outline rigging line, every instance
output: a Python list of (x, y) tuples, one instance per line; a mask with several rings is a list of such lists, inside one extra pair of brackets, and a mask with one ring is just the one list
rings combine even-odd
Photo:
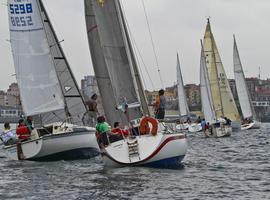
[[(147, 75), (152, 87), (152, 89), (155, 89), (154, 85), (148, 70), (144, 61), (141, 54), (140, 50), (139, 50), (137, 45), (135, 41), (134, 41), (133, 42), (135, 46), (136, 52), (135, 50), (136, 56), (137, 57), (139, 56), (142, 63), (147, 74)], [(146, 82), (144, 76), (142, 76), (144, 83), (145, 87), (146, 86)], [(143, 74), (140, 66), (139, 64), (139, 68), (141, 72), (141, 74)], [(133, 39), (134, 40), (134, 37)]]
[(146, 20), (148, 28), (149, 35), (151, 40), (152, 47), (155, 58), (156, 64), (158, 71), (159, 77), (163, 88), (164, 88), (164, 84), (162, 79), (161, 72), (160, 70), (158, 61), (157, 56), (155, 45), (154, 43), (152, 34), (150, 26), (148, 17), (145, 5), (144, 0), (141, 0), (143, 7)]
[[(122, 6), (123, 10), (123, 14), (125, 17), (124, 19), (127, 26), (128, 31), (130, 35), (135, 48), (135, 55), (138, 61), (138, 54), (139, 56), (139, 57), (147, 74), (147, 75), (152, 87), (152, 89), (155, 89), (153, 82), (150, 75), (143, 58), (141, 53), (136, 42), (135, 38), (132, 33), (131, 29), (127, 20), (126, 14), (124, 8), (122, 0), (120, 0), (120, 2)], [(141, 66), (139, 65), (138, 64), (139, 68), (139, 69), (141, 73), (139, 73), (143, 76), (141, 76), (143, 80), (143, 82), (145, 86), (146, 89), (146, 82), (142, 72)]]

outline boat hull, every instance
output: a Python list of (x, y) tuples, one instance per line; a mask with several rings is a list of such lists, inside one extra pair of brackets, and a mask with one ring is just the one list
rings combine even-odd
[(189, 125), (188, 130), (189, 132), (193, 133), (202, 131), (202, 127), (200, 123), (193, 123)]
[[(13, 160), (21, 160), (19, 159), (27, 160), (44, 161), (67, 160), (83, 159), (92, 157), (98, 155), (99, 149), (96, 141), (95, 132), (93, 131), (80, 131), (78, 132), (71, 132), (67, 133), (55, 134), (46, 135), (42, 137), (37, 139), (15, 144), (16, 145), (8, 146), (4, 147), (5, 153), (6, 151), (7, 156)], [(22, 152), (23, 157), (19, 158), (18, 153)]]
[(253, 122), (241, 125), (241, 130), (256, 129), (260, 129), (261, 125), (259, 122), (255, 121)]
[(178, 168), (184, 165), (180, 162), (184, 159), (187, 149), (187, 144), (185, 135), (181, 134), (171, 134), (163, 135), (161, 134), (156, 136), (137, 136), (135, 140), (137, 140), (138, 144), (138, 155), (134, 156), (130, 156), (128, 152), (128, 147), (127, 143), (132, 141), (127, 140), (123, 140), (110, 145), (110, 146), (103, 149), (102, 154), (105, 166), (110, 167), (136, 166), (143, 166), (159, 168)]
[(212, 132), (208, 131), (205, 131), (205, 136), (208, 137), (213, 137), (218, 138), (223, 137), (227, 137), (231, 136), (232, 131), (232, 127), (230, 126), (223, 126), (225, 127), (212, 128)]

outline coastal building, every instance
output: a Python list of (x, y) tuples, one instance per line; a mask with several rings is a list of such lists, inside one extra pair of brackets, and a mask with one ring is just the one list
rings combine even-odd
[(4, 106), (0, 106), (0, 123), (6, 122), (7, 121), (13, 123), (19, 122), (18, 121), (21, 115), (23, 115), (23, 112), (21, 107)]
[(189, 107), (197, 107), (201, 105), (201, 99), (200, 90), (200, 86), (195, 84), (188, 84), (184, 86), (186, 87), (185, 88), (187, 100)]
[(19, 90), (17, 83), (12, 83), (9, 87), (9, 88), (6, 92), (2, 90), (0, 92), (0, 106), (6, 106), (17, 107), (21, 105), (20, 95)]

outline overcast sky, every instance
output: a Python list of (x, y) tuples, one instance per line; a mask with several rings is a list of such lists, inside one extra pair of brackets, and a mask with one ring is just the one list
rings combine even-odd
[[(170, 86), (176, 82), (176, 52), (179, 52), (184, 83), (199, 83), (200, 38), (203, 38), (207, 19), (210, 15), (212, 29), (224, 66), (226, 73), (229, 78), (233, 78), (232, 54), (233, 42), (232, 35), (236, 34), (237, 43), (246, 77), (257, 77), (259, 72), (259, 65), (261, 68), (261, 77), (264, 78), (270, 77), (270, 54), (269, 50), (270, 44), (270, 0), (144, 0), (155, 45), (162, 77), (165, 86)], [(78, 82), (82, 79), (84, 75), (93, 74), (92, 64), (87, 41), (84, 15), (83, 0), (44, 0), (45, 4), (48, 9), (49, 15), (60, 40), (65, 40), (61, 43)], [(127, 19), (133, 36), (135, 40), (149, 72), (152, 80), (154, 84), (154, 88), (151, 83), (143, 66), (141, 66), (146, 84), (146, 88), (152, 90), (162, 87), (161, 82), (158, 77), (158, 73), (153, 52), (142, 5), (142, 0), (122, 0)], [(15, 81), (13, 63), (9, 40), (8, 22), (7, 13), (6, 0), (0, 0), (0, 75), (0, 89), (6, 90), (9, 84)]]

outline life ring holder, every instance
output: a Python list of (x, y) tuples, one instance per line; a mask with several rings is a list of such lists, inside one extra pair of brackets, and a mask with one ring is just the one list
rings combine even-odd
[[(140, 130), (140, 134), (143, 135), (147, 134), (151, 132), (151, 133), (153, 136), (157, 135), (158, 129), (158, 122), (155, 118), (151, 117), (145, 117), (141, 120), (139, 130)], [(149, 123), (151, 123), (152, 127), (151, 131), (150, 128), (148, 124)]]

